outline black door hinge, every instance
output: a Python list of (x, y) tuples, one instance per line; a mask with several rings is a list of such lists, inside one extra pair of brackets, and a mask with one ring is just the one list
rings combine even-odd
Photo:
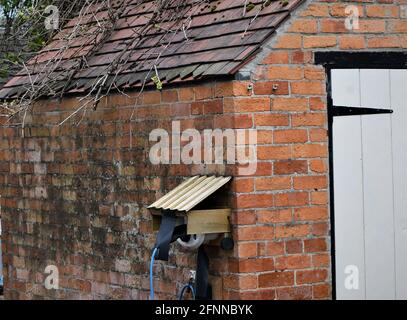
[(332, 113), (331, 113), (333, 117), (346, 116), (364, 115), (383, 114), (389, 114), (393, 113), (393, 110), (385, 109), (368, 108), (364, 107), (355, 107), (337, 106), (333, 106), (331, 110)]

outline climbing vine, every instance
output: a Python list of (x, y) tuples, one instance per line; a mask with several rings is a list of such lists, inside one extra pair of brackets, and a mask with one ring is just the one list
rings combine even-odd
[[(25, 91), (17, 100), (1, 103), (2, 115), (10, 119), (18, 116), (23, 120), (18, 124), (24, 127), (26, 116), (35, 101), (44, 96), (56, 98), (62, 98), (74, 80), (74, 75), (87, 68), (89, 61), (112, 34), (118, 21), (130, 4), (136, 10), (141, 6), (145, 6), (146, 1), (140, 0), (82, 0), (73, 2), (69, 0), (58, 0), (56, 7), (61, 10), (59, 14), (60, 24), (57, 30), (45, 30), (43, 26), (47, 6), (51, 5), (51, 0), (24, 1), (12, 0), (1, 0), (15, 3), (7, 7), (7, 17), (14, 17), (14, 25), (7, 30), (10, 37), (23, 36), (30, 40), (26, 45), (30, 50), (35, 52), (46, 45), (58, 32), (58, 48), (46, 62), (37, 63), (35, 59), (31, 59), (28, 63), (26, 57), (12, 56), (5, 56), (4, 60), (11, 64), (20, 66), (30, 78), (30, 82)], [(214, 12), (220, 1), (206, 0), (154, 0), (154, 11), (148, 15), (147, 21), (126, 44), (124, 48), (113, 58), (88, 89), (87, 94), (80, 99), (81, 103), (79, 107), (63, 120), (60, 124), (64, 123), (81, 113), (83, 118), (87, 111), (96, 109), (100, 101), (113, 90), (127, 95), (116, 86), (116, 80), (134, 53), (146, 39), (146, 35), (158, 28), (161, 32), (160, 39), (155, 46), (159, 49), (155, 56), (154, 62), (145, 77), (140, 88), (141, 95), (147, 83), (153, 82), (157, 89), (161, 90), (164, 86), (159, 77), (158, 66), (163, 55), (169, 47), (176, 35), (181, 34), (188, 41), (188, 32), (193, 16), (204, 7)], [(274, 0), (265, 0), (255, 4), (246, 0), (244, 4), (243, 16), (253, 10), (257, 10), (241, 37), (244, 37), (250, 26), (264, 8), (270, 5)], [(67, 51), (74, 46), (76, 54), (85, 50), (86, 54), (74, 56), (68, 62), (64, 57)], [(148, 58), (142, 57), (132, 63), (142, 63)], [(60, 28), (74, 16), (67, 28)], [(61, 82), (61, 70), (64, 70), (64, 78)], [(138, 95), (132, 97), (136, 105)], [(165, 24), (165, 28), (160, 27)]]

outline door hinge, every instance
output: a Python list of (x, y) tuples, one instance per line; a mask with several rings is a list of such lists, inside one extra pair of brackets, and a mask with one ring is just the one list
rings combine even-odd
[(384, 114), (389, 114), (393, 113), (393, 110), (387, 109), (368, 108), (364, 107), (355, 107), (337, 106), (333, 106), (331, 112), (332, 112), (332, 116), (336, 117), (341, 116), (348, 116), (363, 115)]

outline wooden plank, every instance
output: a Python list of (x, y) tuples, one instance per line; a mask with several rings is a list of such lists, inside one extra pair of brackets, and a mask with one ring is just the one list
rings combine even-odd
[[(336, 260), (336, 284), (337, 298), (340, 300), (356, 300), (365, 299), (365, 287), (364, 274), (365, 270), (364, 251), (364, 240), (363, 197), (362, 154), (361, 131), (360, 116), (353, 116), (351, 117), (342, 117), (334, 118), (333, 137), (334, 174), (335, 234)], [(359, 283), (354, 287), (348, 287), (349, 279), (353, 279)]]
[[(366, 286), (366, 299), (395, 299), (395, 269), (393, 199), (393, 195), (391, 125), (391, 115), (385, 114), (379, 115), (368, 115), (362, 116), (362, 134), (364, 205), (365, 239), (365, 264)], [(370, 107), (390, 108), (390, 87), (389, 70), (361, 70), (361, 102), (363, 106)]]
[(201, 234), (224, 233), (228, 233), (231, 231), (229, 218), (231, 214), (231, 209), (217, 209), (215, 210), (197, 210), (188, 212), (187, 217), (187, 234), (191, 235), (194, 234)]
[(390, 76), (391, 86), (391, 106), (394, 111), (392, 118), (393, 155), (394, 203), (395, 225), (395, 253), (396, 275), (396, 298), (405, 300), (407, 297), (407, 208), (407, 172), (406, 168), (407, 158), (407, 134), (406, 130), (407, 116), (407, 70), (391, 70)]
[[(335, 117), (333, 125), (333, 150), (334, 172), (335, 236), (336, 258), (336, 276), (337, 298), (345, 300), (350, 299), (365, 299), (365, 293), (364, 270), (365, 270), (364, 251), (363, 217), (362, 156), (361, 119), (358, 115), (354, 117)], [(332, 83), (332, 95), (334, 105), (356, 107), (360, 106), (360, 71), (356, 69), (336, 69), (331, 71)], [(358, 286), (350, 289), (346, 285), (350, 276), (355, 276), (358, 281)]]
[(359, 69), (335, 69), (331, 71), (332, 85), (332, 97), (334, 105), (339, 106), (343, 106), (356, 107), (361, 106), (360, 97), (360, 84)]
[(389, 77), (390, 73), (388, 69), (361, 69), (360, 74), (361, 103), (363, 107), (386, 109), (390, 109), (390, 79)]

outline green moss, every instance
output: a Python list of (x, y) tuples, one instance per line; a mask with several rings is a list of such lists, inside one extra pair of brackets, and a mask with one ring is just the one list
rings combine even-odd
[(255, 4), (254, 4), (251, 2), (249, 2), (246, 7), (246, 12), (250, 12), (251, 11), (255, 8)]

